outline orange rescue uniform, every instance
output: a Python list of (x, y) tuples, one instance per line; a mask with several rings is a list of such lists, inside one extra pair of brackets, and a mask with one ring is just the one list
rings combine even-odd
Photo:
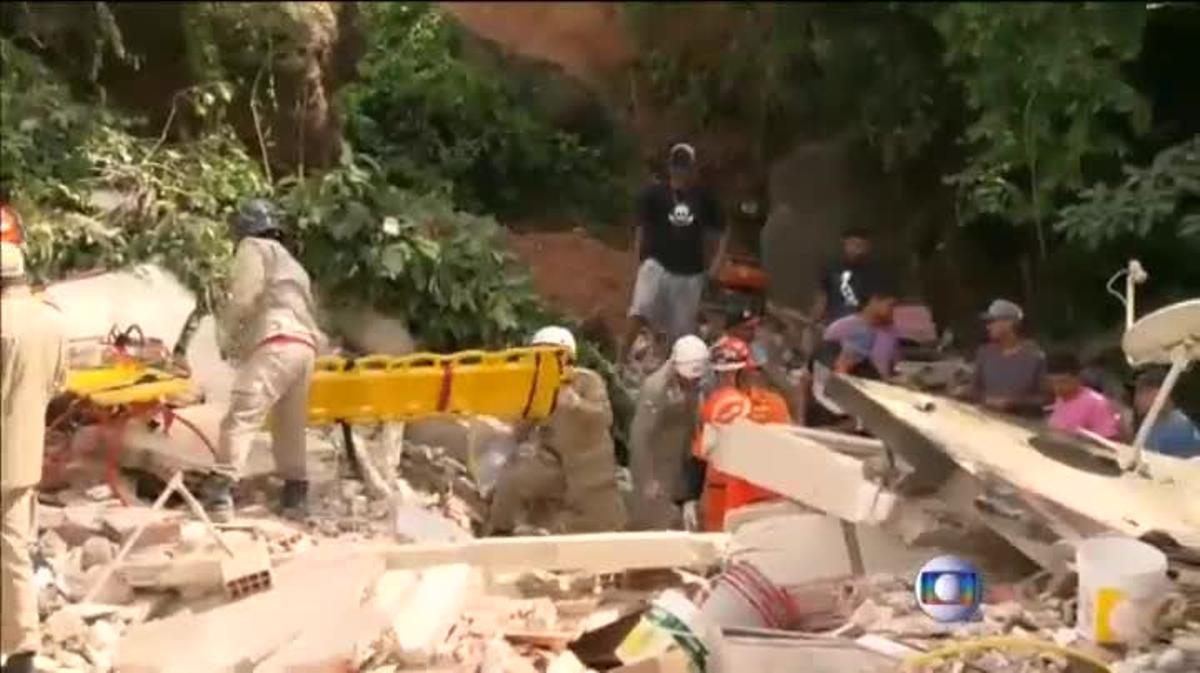
[[(711, 532), (723, 531), (726, 513), (739, 507), (780, 497), (776, 494), (753, 484), (743, 479), (722, 473), (709, 465), (706, 471), (702, 503), (704, 514), (704, 530)], [(742, 416), (755, 423), (792, 423), (784, 397), (768, 389), (756, 387), (744, 392), (730, 387), (715, 390), (709, 400), (721, 400), (719, 396), (725, 396), (725, 410), (728, 414), (732, 394), (740, 394), (748, 403), (748, 409)], [(703, 423), (729, 423), (735, 419), (719, 417), (722, 410), (718, 405), (706, 403), (701, 414), (702, 425), (693, 444), (693, 450), (696, 456), (704, 459), (703, 442)]]

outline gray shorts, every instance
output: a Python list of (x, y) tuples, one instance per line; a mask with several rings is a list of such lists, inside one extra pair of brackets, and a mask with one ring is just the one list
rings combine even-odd
[(655, 331), (665, 333), (670, 340), (695, 332), (705, 280), (705, 274), (677, 275), (669, 272), (655, 259), (647, 259), (640, 265), (635, 284), (629, 316), (643, 318)]

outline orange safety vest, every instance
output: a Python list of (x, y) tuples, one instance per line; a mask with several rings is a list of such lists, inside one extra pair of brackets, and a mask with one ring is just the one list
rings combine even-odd
[[(703, 456), (703, 423), (727, 424), (741, 417), (759, 423), (790, 423), (791, 419), (785, 400), (779, 395), (767, 389), (753, 388), (745, 392), (729, 386), (713, 392), (701, 410), (701, 427), (693, 442), (693, 452), (698, 457)], [(718, 532), (724, 529), (725, 516), (728, 511), (753, 503), (773, 499), (780, 496), (742, 479), (728, 475), (708, 466), (706, 472), (702, 502), (704, 514), (704, 530), (711, 532)]]

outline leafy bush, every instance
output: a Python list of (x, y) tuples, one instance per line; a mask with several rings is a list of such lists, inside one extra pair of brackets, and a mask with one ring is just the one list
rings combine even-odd
[(1146, 238), (1156, 226), (1166, 224), (1174, 230), (1168, 235), (1190, 242), (1192, 246), (1200, 248), (1200, 136), (1194, 136), (1190, 140), (1162, 150), (1147, 167), (1125, 167), (1126, 180), (1112, 187), (1101, 182), (1082, 191), (1082, 201), (1064, 209), (1056, 228), (1069, 238), (1092, 248), (1127, 235)]
[(964, 89), (966, 104), (974, 116), (962, 137), (970, 152), (964, 169), (948, 180), (960, 188), (965, 220), (980, 215), (998, 215), (1014, 223), (1035, 225), (1043, 256), (1048, 252), (1044, 226), (1062, 199), (1084, 187), (1085, 161), (1097, 162), (1123, 157), (1133, 136), (1147, 131), (1150, 120), (1149, 104), (1122, 77), (1121, 67), (1139, 55), (1146, 16), (1146, 5), (1135, 3), (1028, 3), (1008, 5), (963, 3), (941, 6), (933, 19), (946, 44), (946, 62)]
[(227, 127), (216, 127), (186, 146), (174, 147), (129, 133), (129, 121), (111, 114), (104, 106), (75, 103), (63, 85), (35, 58), (5, 41), (0, 41), (4, 64), (2, 137), (4, 167), (27, 228), (27, 255), (32, 275), (42, 281), (96, 268), (120, 268), (134, 263), (157, 261), (205, 299), (210, 301), (220, 285), (230, 252), (225, 217), (245, 197), (267, 193), (271, 189)]
[[(706, 3), (702, 10), (692, 4), (636, 3), (623, 7), (646, 55), (638, 65), (658, 104), (685, 115), (702, 128), (718, 123), (749, 130), (769, 157), (786, 150), (797, 135), (851, 133), (877, 151), (882, 164), (889, 169), (917, 156), (928, 146), (942, 122), (944, 76), (939, 64), (937, 35), (914, 6), (901, 3)], [(695, 28), (694, 15), (705, 11), (704, 27)]]
[(388, 180), (421, 192), (440, 191), (464, 209), (507, 217), (565, 210), (607, 218), (626, 202), (616, 173), (621, 163), (613, 147), (585, 144), (579, 136), (556, 127), (524, 100), (503, 80), (475, 68), (457, 55), (458, 31), (452, 21), (428, 3), (363, 3), (362, 10), (370, 49), (359, 65), (359, 82), (347, 88), (347, 132), (354, 146), (377, 157)]
[(382, 311), (406, 317), (416, 337), (436, 351), (483, 346), (493, 347), (519, 342), (543, 315), (526, 274), (518, 273), (512, 256), (504, 250), (498, 226), (493, 219), (456, 210), (442, 195), (423, 195), (387, 184), (376, 161), (345, 149), (340, 167), (305, 182), (290, 182), (282, 202), (297, 223), (297, 242), (304, 265), (310, 270), (328, 301), (364, 303)]

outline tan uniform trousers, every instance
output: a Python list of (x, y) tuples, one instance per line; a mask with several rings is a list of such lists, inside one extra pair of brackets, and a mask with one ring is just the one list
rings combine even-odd
[(552, 453), (535, 447), (524, 446), (520, 448), (502, 472), (494, 492), (489, 510), (489, 528), (493, 531), (511, 532), (520, 523), (546, 528), (555, 528), (557, 515), (561, 509), (567, 486), (561, 463)]
[(236, 480), (243, 470), (254, 436), (271, 414), (272, 450), (277, 471), (284, 480), (307, 480), (307, 456), (306, 441), (307, 407), (315, 357), (314, 348), (301, 343), (281, 342), (261, 345), (238, 367), (228, 410), (221, 423), (214, 471)]
[(7, 654), (22, 652), (36, 652), (40, 647), (39, 619), (30, 548), (33, 543), (35, 524), (36, 491), (33, 487), (4, 489), (0, 496), (3, 512), (2, 530), (0, 530), (0, 594), (2, 605), (0, 615), (0, 650)]

